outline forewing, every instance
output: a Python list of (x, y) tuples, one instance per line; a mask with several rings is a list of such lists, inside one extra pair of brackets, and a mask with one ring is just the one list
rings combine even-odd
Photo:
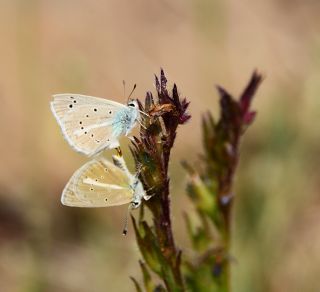
[(87, 155), (92, 155), (105, 148), (114, 148), (119, 146), (118, 137), (113, 136), (113, 124), (115, 115), (120, 111), (126, 109), (125, 105), (109, 100), (88, 96), (72, 94), (63, 94), (59, 95), (54, 95), (54, 99), (51, 103), (51, 109), (58, 122), (65, 137), (69, 144), (76, 150)]

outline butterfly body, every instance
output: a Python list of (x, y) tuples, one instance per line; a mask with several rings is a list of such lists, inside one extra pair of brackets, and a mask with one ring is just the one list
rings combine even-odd
[(137, 111), (138, 106), (134, 107), (135, 103), (132, 102), (133, 105), (120, 110), (115, 114), (114, 119), (112, 124), (113, 132), (113, 136), (118, 137), (123, 135), (127, 136), (140, 118), (140, 114), (138, 110)]
[(119, 147), (119, 138), (123, 135), (127, 136), (140, 118), (140, 112), (137, 100), (132, 100), (126, 105), (113, 101), (95, 97), (76, 94), (58, 94), (53, 96), (54, 100), (50, 102), (51, 109), (60, 127), (65, 138), (72, 147), (77, 151), (90, 156), (94, 155), (105, 149), (110, 149)]

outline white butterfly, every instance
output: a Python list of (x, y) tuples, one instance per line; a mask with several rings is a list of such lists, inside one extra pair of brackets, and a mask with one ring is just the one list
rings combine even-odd
[(110, 149), (119, 147), (118, 138), (123, 135), (127, 136), (135, 125), (137, 121), (140, 123), (140, 112), (137, 100), (129, 100), (127, 105), (122, 104), (117, 102), (101, 98), (76, 94), (58, 94), (53, 96), (53, 101), (50, 102), (51, 109), (60, 127), (65, 138), (72, 147), (77, 151), (85, 154), (91, 156), (96, 154), (104, 149)]

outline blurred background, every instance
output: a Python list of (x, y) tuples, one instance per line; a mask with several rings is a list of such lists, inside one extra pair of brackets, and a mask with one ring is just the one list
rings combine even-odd
[[(191, 101), (192, 121), (179, 129), (171, 161), (173, 223), (177, 242), (187, 255), (189, 246), (182, 217), (182, 211), (193, 212), (185, 194), (185, 175), (179, 161), (187, 157), (190, 162), (198, 163), (201, 150), (201, 114), (208, 110), (218, 114), (218, 96), (213, 85), (220, 84), (236, 96), (240, 94), (254, 69), (258, 68), (266, 77), (256, 96), (253, 106), (258, 112), (257, 120), (248, 131), (242, 144), (241, 160), (236, 182), (236, 199), (233, 229), (233, 291), (319, 291), (320, 257), (320, 133), (318, 123), (320, 112), (320, 2), (313, 0), (231, 1), (213, 0), (137, 0), (131, 1), (119, 0), (99, 1), (77, 0), (64, 1), (34, 0), (0, 0), (0, 6), (0, 129), (2, 137), (0, 147), (0, 290), (13, 292), (54, 291), (70, 292), (77, 291), (134, 291), (129, 275), (141, 279), (138, 261), (140, 257), (131, 225), (126, 239), (121, 234), (127, 206), (87, 210), (65, 207), (60, 204), (61, 191), (74, 171), (88, 159), (72, 150), (62, 136), (49, 107), (51, 94), (69, 92), (94, 95), (124, 102), (122, 80), (126, 80), (128, 91), (135, 82), (138, 86), (133, 96), (143, 99), (147, 90), (155, 91), (153, 74), (164, 68), (170, 84), (177, 83), (180, 93)], [(128, 139), (123, 139), (122, 145), (132, 170), (133, 166), (128, 147)]]

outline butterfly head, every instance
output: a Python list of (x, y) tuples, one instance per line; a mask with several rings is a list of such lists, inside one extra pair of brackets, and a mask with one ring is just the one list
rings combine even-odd
[(131, 204), (133, 209), (135, 209), (139, 207), (141, 203), (141, 200), (136, 200), (138, 199), (134, 200), (131, 202)]
[(129, 99), (127, 105), (128, 107), (132, 108), (139, 109), (138, 101), (135, 99)]

